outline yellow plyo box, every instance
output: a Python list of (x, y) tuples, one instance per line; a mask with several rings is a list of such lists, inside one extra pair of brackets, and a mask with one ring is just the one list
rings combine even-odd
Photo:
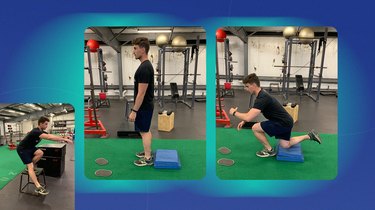
[(170, 132), (174, 127), (174, 112), (173, 112), (169, 115), (165, 114), (167, 113), (158, 114), (158, 129), (159, 131), (163, 131)]
[(297, 105), (293, 108), (289, 105), (285, 106), (284, 105), (284, 109), (290, 114), (293, 119), (294, 124), (298, 119), (299, 105)]

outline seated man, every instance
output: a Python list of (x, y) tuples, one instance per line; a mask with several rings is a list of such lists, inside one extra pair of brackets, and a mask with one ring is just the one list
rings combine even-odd
[(267, 121), (259, 123), (255, 123), (252, 127), (255, 136), (261, 143), (264, 147), (264, 149), (256, 153), (257, 156), (262, 157), (270, 157), (276, 155), (276, 151), (272, 148), (267, 139), (265, 133), (272, 137), (275, 136), (279, 141), (281, 147), (288, 148), (305, 140), (312, 140), (321, 144), (321, 140), (318, 134), (312, 129), (308, 134), (291, 138), (291, 133), (293, 126), (293, 119), (277, 100), (260, 87), (260, 81), (256, 74), (253, 73), (247, 76), (243, 79), (243, 83), (245, 86), (245, 90), (256, 96), (253, 108), (252, 108), (246, 113), (237, 112), (237, 108), (231, 108), (229, 111), (230, 114), (242, 120), (243, 121), (238, 124), (237, 129), (241, 129), (245, 122), (251, 121), (262, 112)]
[(37, 179), (34, 169), (36, 163), (40, 160), (43, 155), (43, 151), (36, 148), (36, 145), (43, 139), (51, 140), (56, 141), (64, 141), (68, 143), (73, 143), (70, 137), (62, 137), (50, 134), (44, 131), (48, 126), (49, 118), (42, 116), (38, 121), (38, 127), (31, 130), (26, 136), (19, 144), (17, 147), (17, 152), (20, 157), (22, 161), (27, 167), (26, 169), (31, 179), (37, 188), (35, 192), (42, 195), (47, 195), (49, 192), (42, 186), (40, 184)]

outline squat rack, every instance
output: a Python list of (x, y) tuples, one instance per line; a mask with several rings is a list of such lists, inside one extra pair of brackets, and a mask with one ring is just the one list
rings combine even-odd
[[(190, 52), (190, 47), (183, 48), (167, 47), (163, 47), (159, 49), (158, 54), (159, 52), (158, 61), (158, 68), (157, 80), (158, 84), (157, 91), (157, 98), (159, 106), (163, 108), (165, 103), (164, 99), (165, 83), (165, 75), (181, 75), (179, 74), (166, 74), (165, 69), (166, 63), (165, 58), (167, 53), (182, 53), (184, 56), (183, 82), (182, 95), (181, 99), (178, 101), (186, 105), (187, 107), (192, 108), (194, 107), (195, 96), (196, 86), (197, 70), (198, 66), (199, 44), (199, 35), (197, 38), (196, 46), (194, 46), (195, 51), (196, 50), (194, 70), (193, 74), (189, 73), (189, 68), (190, 58), (189, 60)], [(187, 96), (188, 96), (187, 92), (189, 83), (193, 86), (192, 93), (192, 97), (191, 102), (188, 102)], [(193, 75), (193, 81), (189, 82), (189, 75)]]
[[(96, 134), (101, 135), (102, 139), (108, 136), (106, 129), (103, 124), (98, 118), (97, 111), (98, 111), (97, 106), (95, 102), (95, 95), (94, 90), (93, 77), (92, 66), (90, 49), (89, 47), (85, 47), (85, 52), (87, 53), (88, 63), (88, 67), (87, 67), (89, 74), (90, 82), (90, 86), (91, 102), (91, 104), (89, 99), (88, 108), (84, 110), (88, 112), (88, 113), (87, 117), (85, 114), (85, 118), (88, 118), (88, 121), (85, 121), (84, 124), (85, 129), (84, 132), (86, 134)], [(93, 129), (88, 129), (90, 128), (95, 128)]]
[[(314, 101), (319, 103), (319, 98), (322, 78), (324, 66), (325, 55), (326, 45), (328, 33), (328, 28), (325, 29), (324, 37), (320, 38), (321, 39), (310, 38), (311, 42), (310, 41), (309, 45), (311, 49), (309, 70), (307, 90), (303, 93)], [(282, 79), (282, 92), (285, 100), (288, 101), (289, 95), (290, 74), (291, 68), (295, 67), (302, 68), (305, 66), (291, 66), (292, 56), (292, 46), (295, 44), (302, 44), (299, 38), (293, 37), (289, 37), (285, 42), (284, 65), (280, 66), (274, 66), (277, 67), (282, 67), (283, 78)], [(317, 54), (318, 42), (319, 41), (319, 45), (323, 44), (322, 45), (322, 56), (320, 66), (318, 67), (315, 66), (315, 62)], [(312, 93), (314, 77), (318, 77), (317, 91), (315, 97)], [(319, 69), (319, 74), (315, 76), (315, 68)]]
[(216, 85), (216, 99), (218, 103), (217, 105), (216, 103), (216, 124), (225, 125), (225, 127), (230, 127), (230, 119), (227, 114), (225, 110), (223, 109), (224, 105), (222, 105), (222, 102), (223, 98), (221, 98), (220, 81), (219, 69), (218, 60), (218, 45), (216, 41), (216, 43)]

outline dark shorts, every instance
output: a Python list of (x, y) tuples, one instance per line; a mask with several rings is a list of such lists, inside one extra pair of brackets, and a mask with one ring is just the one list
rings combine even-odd
[(36, 147), (29, 149), (21, 148), (17, 147), (17, 152), (21, 159), (24, 164), (28, 164), (31, 163), (34, 156), (34, 154), (37, 149)]
[(285, 127), (280, 124), (276, 122), (270, 121), (262, 121), (261, 124), (262, 129), (271, 137), (275, 136), (276, 139), (280, 139), (289, 141), (291, 136), (292, 127)]
[(149, 132), (149, 131), (151, 124), (153, 114), (153, 110), (138, 110), (135, 121), (134, 126), (135, 124), (135, 131), (144, 132)]

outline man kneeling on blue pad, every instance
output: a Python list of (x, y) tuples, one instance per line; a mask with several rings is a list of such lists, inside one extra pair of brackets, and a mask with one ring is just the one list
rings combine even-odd
[(256, 155), (260, 157), (268, 157), (275, 156), (276, 152), (269, 143), (266, 137), (265, 133), (272, 137), (275, 136), (275, 138), (280, 140), (279, 143), (282, 148), (289, 148), (305, 140), (312, 140), (321, 144), (321, 140), (318, 133), (313, 130), (312, 129), (308, 134), (291, 138), (291, 133), (293, 126), (293, 119), (277, 100), (260, 87), (260, 81), (256, 74), (253, 73), (247, 76), (243, 79), (243, 83), (245, 86), (245, 90), (256, 96), (253, 108), (252, 108), (246, 113), (237, 112), (237, 107), (229, 110), (230, 114), (242, 120), (238, 125), (236, 129), (240, 130), (245, 122), (250, 122), (261, 113), (263, 113), (264, 117), (269, 120), (254, 124), (252, 128), (255, 136), (265, 148), (260, 151), (256, 152)]

